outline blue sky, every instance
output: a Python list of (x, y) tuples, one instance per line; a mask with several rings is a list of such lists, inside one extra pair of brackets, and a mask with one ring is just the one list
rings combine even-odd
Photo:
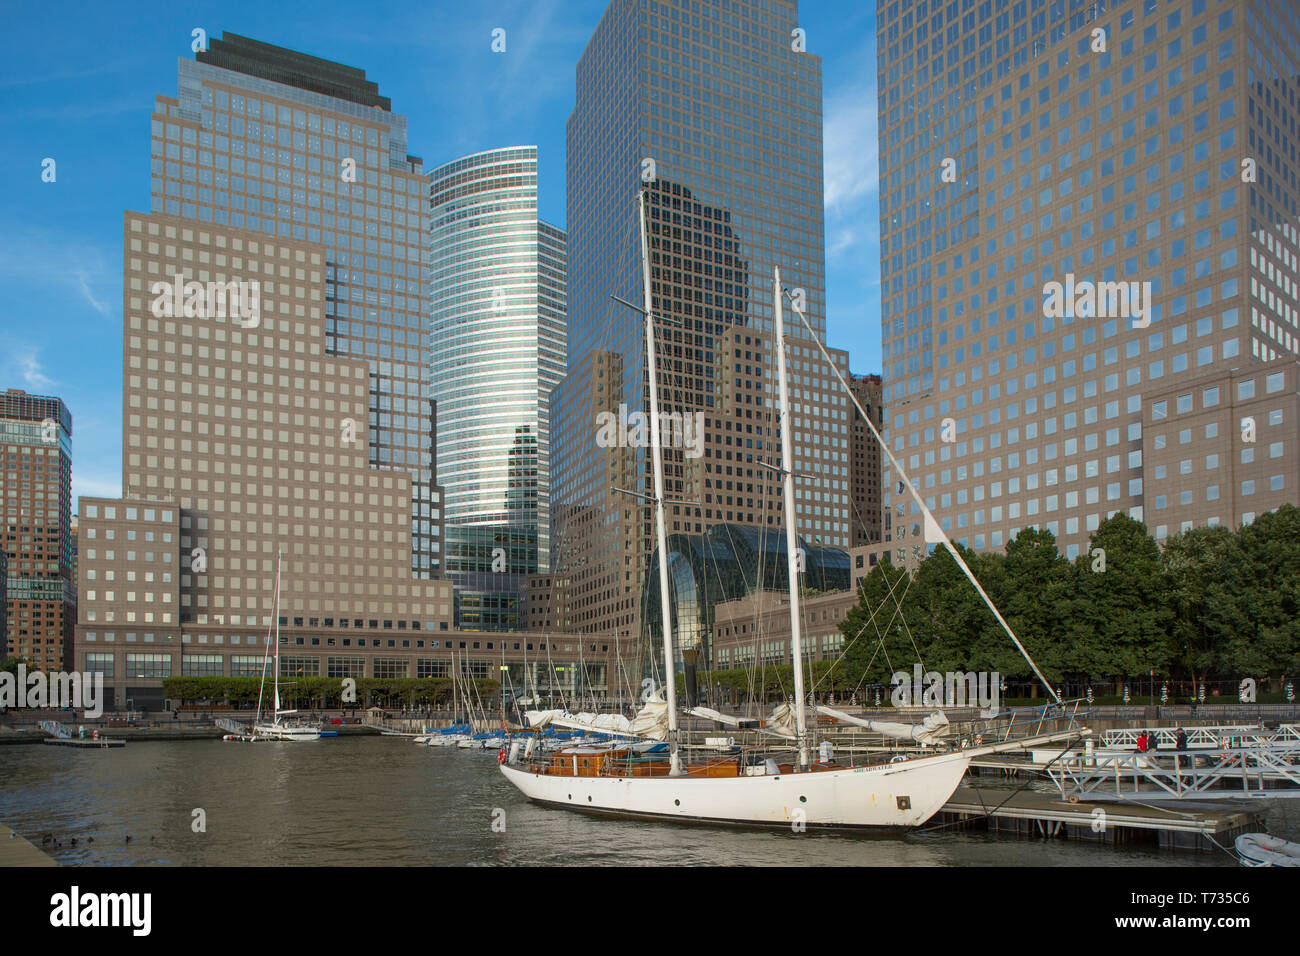
[[(353, 2), (146, 2), (13, 4), (0, 43), (0, 177), (6, 187), (0, 203), (0, 387), (61, 396), (73, 412), (73, 494), (119, 495), (121, 466), (122, 215), (125, 210), (149, 211), (149, 122), (155, 95), (176, 96), (177, 58), (190, 57), (191, 30), (202, 26), (214, 38), (226, 30), (362, 68), (408, 120), (409, 150), (424, 159), (426, 168), (476, 150), (526, 143), (539, 146), (541, 216), (562, 227), (565, 219), (564, 126), (573, 104), (575, 65), (606, 5), (605, 0)], [(823, 59), (829, 342), (849, 350), (854, 371), (880, 371), (874, 3), (802, 0), (800, 20), (811, 52)], [(498, 26), (508, 31), (505, 54), (490, 52), (491, 31)], [(44, 158), (56, 160), (56, 182), (41, 182)]]

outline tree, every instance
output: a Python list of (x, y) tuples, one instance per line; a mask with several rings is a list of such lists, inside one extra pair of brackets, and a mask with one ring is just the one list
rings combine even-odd
[(1252, 587), (1239, 537), (1225, 526), (1196, 528), (1176, 535), (1167, 541), (1161, 557), (1163, 576), (1161, 588), (1170, 612), (1169, 631), (1171, 660), (1188, 674), (1193, 686), (1211, 674), (1228, 672), (1229, 647), (1247, 616), (1243, 613)]
[(1076, 597), (1068, 621), (1069, 640), (1062, 660), (1067, 670), (1090, 676), (1116, 676), (1144, 674), (1151, 670), (1166, 674), (1172, 660), (1169, 638), (1170, 609), (1158, 592), (1162, 581), (1159, 548), (1142, 523), (1120, 513), (1102, 522), (1090, 538), (1089, 550), (1076, 559), (1073, 570)]
[[(1074, 599), (1074, 582), (1069, 561), (1057, 551), (1055, 536), (1049, 531), (1030, 527), (1022, 529), (1007, 545), (1005, 558), (994, 554), (981, 555), (980, 570), (972, 569), (1017, 637), (1048, 679), (1054, 682), (1064, 676), (1064, 656)], [(973, 661), (976, 667), (1015, 677), (1032, 677), (1032, 669), (1004, 631), (990, 615), (992, 626), (983, 628)]]
[(839, 626), (845, 637), (845, 647), (841, 658), (843, 673), (839, 675), (848, 687), (856, 687), (864, 682), (882, 684), (888, 683), (895, 668), (894, 661), (904, 666), (916, 658), (901, 622), (898, 604), (902, 602), (911, 580), (906, 569), (896, 568), (888, 561), (881, 561), (859, 584), (859, 603), (850, 610)]
[(1236, 676), (1269, 675), (1280, 688), (1280, 676), (1300, 671), (1300, 508), (1287, 504), (1275, 511), (1261, 515), (1254, 523), (1243, 527), (1237, 533), (1243, 561), (1241, 614), (1232, 637), (1227, 642), (1223, 665)]
[[(938, 549), (920, 563), (904, 606), (904, 617), (917, 646), (913, 649), (909, 640), (909, 661), (915, 661), (919, 650), (924, 669), (942, 672), (961, 672), (974, 669), (975, 650), (986, 630), (1000, 626), (947, 549)], [(977, 555), (959, 544), (956, 549), (978, 579), (992, 575), (994, 567), (1004, 559), (995, 554)]]

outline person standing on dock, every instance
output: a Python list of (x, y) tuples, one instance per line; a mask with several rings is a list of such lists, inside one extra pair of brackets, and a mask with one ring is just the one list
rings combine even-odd
[(1146, 753), (1148, 749), (1148, 736), (1147, 731), (1143, 730), (1139, 735), (1136, 742), (1137, 751), (1140, 753)]
[(1177, 768), (1181, 771), (1185, 765), (1185, 759), (1182, 755), (1182, 752), (1186, 751), (1188, 740), (1186, 732), (1183, 728), (1178, 727), (1176, 737), (1176, 751), (1180, 754), (1177, 758)]

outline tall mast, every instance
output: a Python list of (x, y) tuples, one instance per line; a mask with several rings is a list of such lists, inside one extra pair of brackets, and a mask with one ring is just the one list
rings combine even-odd
[(799, 769), (806, 769), (809, 764), (808, 755), (799, 600), (798, 558), (792, 451), (792, 425), (789, 406), (783, 320), (783, 293), (779, 268), (774, 266), (774, 298), (777, 364), (780, 410), (782, 470), (790, 615), (796, 713), (796, 727)]
[(277, 551), (277, 570), (274, 607), (274, 645), (275, 649), (274, 662), (274, 705), (275, 715), (273, 723), (278, 723), (280, 708), (280, 697), (278, 691), (279, 652), (279, 617), (280, 581), (282, 552)]
[(263, 669), (259, 686), (259, 695), (256, 714), (255, 713), (254, 728), (260, 721), (261, 708), (264, 695), (265, 681), (266, 671), (270, 656), (271, 648), (273, 621), (268, 620), (268, 634), (264, 648), (264, 654)]
[(638, 193), (640, 229), (647, 362), (657, 544), (665, 669), (665, 693), (667, 705), (670, 775), (680, 775), (682, 771), (678, 746), (678, 722), (676, 706), (675, 668), (666, 548), (666, 529), (662, 451), (651, 289), (651, 280), (646, 221), (645, 190)]
[(831, 372), (840, 384), (891, 465), (900, 487), (900, 493), (905, 488), (913, 499), (922, 518), (922, 532), (926, 544), (942, 544), (973, 586), (1057, 705), (1064, 706), (1054, 686), (1048, 681), (977, 579), (959, 552), (943, 530), (916, 488), (847, 383), (820, 340), (816, 336), (801, 309), (796, 305), (794, 310), (826, 362)]

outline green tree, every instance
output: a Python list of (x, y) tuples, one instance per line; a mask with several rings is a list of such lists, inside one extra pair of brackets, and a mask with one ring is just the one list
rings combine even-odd
[(1069, 618), (1069, 639), (1063, 661), (1066, 670), (1091, 677), (1139, 675), (1154, 669), (1157, 674), (1166, 674), (1172, 661), (1169, 636), (1170, 608), (1159, 592), (1162, 581), (1159, 548), (1142, 523), (1118, 513), (1100, 524), (1090, 538), (1089, 550), (1077, 558), (1073, 567), (1076, 597)]
[(1178, 534), (1167, 540), (1161, 556), (1163, 575), (1161, 590), (1169, 608), (1169, 652), (1176, 669), (1183, 671), (1194, 686), (1212, 674), (1225, 673), (1231, 669), (1228, 665), (1229, 646), (1245, 620), (1243, 604), (1248, 602), (1253, 584), (1249, 579), (1239, 536), (1225, 526), (1197, 528)]
[[(1058, 682), (1065, 674), (1064, 660), (1070, 616), (1074, 601), (1074, 584), (1070, 562), (1058, 552), (1054, 535), (1049, 530), (1024, 528), (1007, 544), (1005, 558), (995, 554), (981, 555), (980, 569), (972, 569), (1014, 633), (1049, 680)], [(995, 671), (1008, 677), (1033, 678), (1032, 669), (1004, 631), (990, 615), (991, 626), (983, 627), (972, 661), (974, 669)]]
[(859, 603), (851, 608), (838, 627), (845, 636), (845, 646), (841, 659), (842, 679), (849, 688), (865, 683), (886, 684), (895, 670), (909, 668), (916, 656), (902, 623), (899, 604), (903, 601), (911, 580), (906, 569), (896, 568), (888, 561), (881, 561), (859, 582)]
[(1300, 672), (1300, 508), (1287, 504), (1275, 511), (1261, 515), (1255, 522), (1240, 529), (1237, 534), (1244, 564), (1239, 618), (1233, 634), (1227, 643), (1223, 666), (1235, 677), (1261, 675), (1273, 677), (1280, 690), (1280, 676)]

